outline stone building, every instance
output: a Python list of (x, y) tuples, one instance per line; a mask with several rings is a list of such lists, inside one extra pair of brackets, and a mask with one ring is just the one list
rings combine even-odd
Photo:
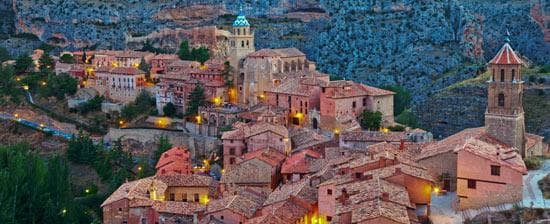
[(199, 219), (205, 210), (205, 206), (210, 200), (218, 197), (218, 183), (210, 177), (192, 174), (174, 174), (149, 177), (130, 182), (124, 183), (103, 202), (101, 206), (103, 213), (103, 223), (109, 224), (132, 223), (169, 223), (192, 222)]
[(288, 110), (288, 116), (291, 125), (300, 127), (307, 126), (313, 129), (318, 129), (318, 121), (314, 118), (311, 122), (309, 119), (309, 111), (320, 110), (320, 104), (321, 86), (325, 85), (329, 79), (330, 76), (314, 72), (309, 74), (305, 77), (289, 77), (285, 79), (277, 86), (271, 89), (266, 90), (263, 101), (270, 105), (284, 108)]
[(278, 151), (282, 154), (287, 155), (290, 153), (291, 147), (288, 130), (283, 126), (266, 122), (246, 123), (247, 124), (238, 122), (234, 124), (234, 130), (224, 132), (221, 138), (223, 145), (224, 167), (229, 168), (237, 163), (237, 158), (249, 152), (253, 152), (257, 150), (268, 148), (272, 148)]
[(163, 74), (168, 71), (167, 70), (168, 65), (175, 61), (179, 60), (178, 55), (172, 54), (160, 54), (153, 56), (150, 61), (150, 67), (151, 65), (150, 72), (152, 74)]
[(378, 111), (382, 113), (382, 126), (389, 126), (394, 123), (393, 112), (393, 92), (373, 87), (368, 86), (350, 81), (342, 80), (331, 81), (326, 85), (322, 87), (320, 109), (320, 125), (321, 129), (330, 130), (336, 129), (342, 125), (338, 125), (339, 121), (339, 117), (344, 117), (349, 116), (355, 118), (359, 117), (363, 111), (369, 111), (374, 112)]
[(265, 91), (269, 90), (278, 85), (287, 77), (300, 77), (306, 75), (310, 71), (315, 71), (314, 63), (308, 61), (304, 53), (295, 48), (285, 48), (281, 49), (264, 49), (251, 53), (244, 59), (242, 68), (239, 71), (238, 79), (243, 81), (238, 83), (239, 102), (248, 105), (255, 105), (265, 100)]
[(133, 101), (145, 87), (145, 72), (133, 67), (114, 67), (106, 66), (98, 68), (95, 72), (94, 84), (90, 86), (97, 90), (102, 95), (112, 100), (126, 104)]
[(156, 99), (158, 112), (162, 112), (163, 107), (170, 102), (174, 104), (179, 112), (183, 112), (186, 110), (187, 100), (190, 93), (199, 85), (203, 87), (206, 100), (217, 106), (229, 101), (228, 88), (225, 84), (223, 75), (224, 61), (217, 59), (210, 59), (201, 66), (199, 62), (184, 61), (178, 60), (171, 63), (167, 66), (166, 74), (162, 74), (158, 76), (159, 82), (156, 87)]
[(201, 130), (200, 133), (203, 133), (209, 136), (218, 136), (220, 133), (220, 128), (228, 127), (238, 120), (238, 114), (244, 111), (244, 109), (236, 105), (224, 103), (223, 105), (219, 105), (217, 106), (214, 104), (206, 106), (200, 107), (198, 112), (202, 120), (200, 126)]

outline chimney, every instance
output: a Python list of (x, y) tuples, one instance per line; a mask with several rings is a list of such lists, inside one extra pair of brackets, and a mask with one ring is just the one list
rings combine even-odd
[(382, 192), (381, 199), (384, 201), (389, 201), (389, 193), (385, 192)]
[(403, 151), (405, 148), (405, 141), (406, 140), (402, 139), (400, 141), (400, 149), (399, 147), (400, 151)]

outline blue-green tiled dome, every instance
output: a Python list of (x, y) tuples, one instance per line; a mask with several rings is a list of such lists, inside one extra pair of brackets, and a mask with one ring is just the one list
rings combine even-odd
[(244, 15), (242, 14), (241, 15), (240, 14), (234, 22), (233, 25), (235, 27), (241, 27), (250, 26), (249, 22), (248, 21)]

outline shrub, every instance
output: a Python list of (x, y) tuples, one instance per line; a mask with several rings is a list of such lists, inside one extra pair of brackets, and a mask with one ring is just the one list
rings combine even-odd
[(530, 170), (535, 170), (540, 168), (542, 164), (542, 162), (539, 158), (535, 157), (527, 157), (529, 158), (525, 158), (524, 160), (526, 167)]

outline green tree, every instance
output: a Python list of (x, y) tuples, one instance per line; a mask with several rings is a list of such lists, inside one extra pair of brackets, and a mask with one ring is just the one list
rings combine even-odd
[(0, 63), (10, 60), (11, 60), (11, 57), (9, 51), (5, 48), (4, 47), (0, 47)]
[(33, 67), (33, 60), (30, 56), (26, 55), (19, 55), (21, 56), (17, 57), (15, 64), (15, 70), (17, 74), (20, 74), (28, 71), (32, 69)]
[(418, 124), (417, 119), (415, 115), (412, 111), (411, 109), (405, 109), (401, 114), (397, 116), (396, 121), (397, 122), (406, 126), (414, 128), (418, 127)]
[(39, 63), (38, 61), (40, 71), (43, 72), (50, 72), (54, 70), (55, 66), (53, 58), (46, 52), (45, 51), (39, 59)]
[(76, 93), (78, 86), (78, 80), (65, 73), (58, 75), (52, 75), (54, 74), (49, 75), (45, 86), (41, 84), (41, 94), (46, 97), (54, 96), (59, 100), (65, 99), (65, 95), (73, 95)]
[(402, 113), (405, 110), (410, 107), (411, 96), (409, 92), (404, 88), (401, 86), (386, 86), (381, 88), (394, 92), (395, 92), (394, 99), (394, 115), (398, 115)]
[(75, 63), (75, 59), (73, 55), (69, 54), (63, 54), (60, 58), (60, 62), (68, 64), (73, 64)]
[(67, 156), (69, 160), (76, 163), (83, 164), (91, 165), (96, 161), (97, 157), (97, 150), (90, 136), (83, 134), (81, 131), (78, 136), (74, 136), (69, 142), (67, 152)]
[(225, 86), (228, 87), (232, 87), (233, 85), (233, 81), (232, 77), (233, 69), (229, 61), (225, 61), (227, 62), (224, 62), (224, 68), (222, 72), (222, 74), (224, 78)]
[(382, 119), (382, 113), (378, 111), (374, 112), (366, 111), (364, 111), (361, 116), (362, 117), (361, 122), (361, 126), (366, 129), (372, 130), (376, 130), (380, 128)]
[(164, 115), (170, 117), (174, 117), (177, 111), (175, 105), (172, 103), (171, 102), (167, 103), (163, 108), (163, 111)]
[(189, 95), (189, 103), (187, 104), (187, 108), (186, 115), (189, 116), (198, 114), (198, 110), (200, 106), (204, 106), (206, 103), (204, 92), (202, 85), (198, 84)]
[(210, 58), (210, 54), (208, 48), (202, 46), (198, 48), (194, 48), (191, 50), (191, 54), (194, 61), (197, 61), (203, 64)]
[(47, 160), (41, 158), (36, 154), (31, 151), (33, 149), (27, 144), (21, 144), (6, 146), (0, 145), (0, 193), (0, 202), (3, 206), (0, 210), (0, 223), (12, 224), (19, 223), (89, 223), (93, 221), (90, 216), (86, 214), (74, 200), (72, 195), (69, 174), (69, 168), (66, 160), (59, 156), (54, 156)]
[(154, 152), (153, 157), (152, 159), (154, 164), (156, 164), (160, 158), (161, 154), (167, 151), (174, 146), (170, 143), (168, 136), (162, 135), (159, 139), (157, 148)]
[(142, 91), (136, 98), (137, 99), (133, 102), (124, 106), (121, 110), (121, 114), (122, 118), (128, 121), (130, 121), (134, 119), (138, 116), (142, 114), (149, 114), (149, 112), (155, 108), (155, 99), (150, 93), (146, 91)]
[(91, 99), (86, 102), (82, 103), (77, 107), (77, 111), (82, 114), (86, 114), (90, 112), (96, 111), (100, 111), (101, 109), (101, 105), (104, 100), (104, 97), (98, 95)]
[(187, 40), (185, 40), (181, 42), (180, 45), (178, 52), (178, 55), (181, 60), (193, 60), (190, 50), (189, 43)]
[(150, 80), (150, 70), (151, 66), (147, 63), (143, 57), (142, 57), (140, 62), (138, 68), (139, 69), (145, 72), (145, 76), (147, 80)]
[(21, 94), (23, 90), (21, 88), (20, 84), (16, 81), (14, 68), (11, 66), (0, 66), (0, 96), (10, 96), (10, 99), (15, 102), (18, 102)]

